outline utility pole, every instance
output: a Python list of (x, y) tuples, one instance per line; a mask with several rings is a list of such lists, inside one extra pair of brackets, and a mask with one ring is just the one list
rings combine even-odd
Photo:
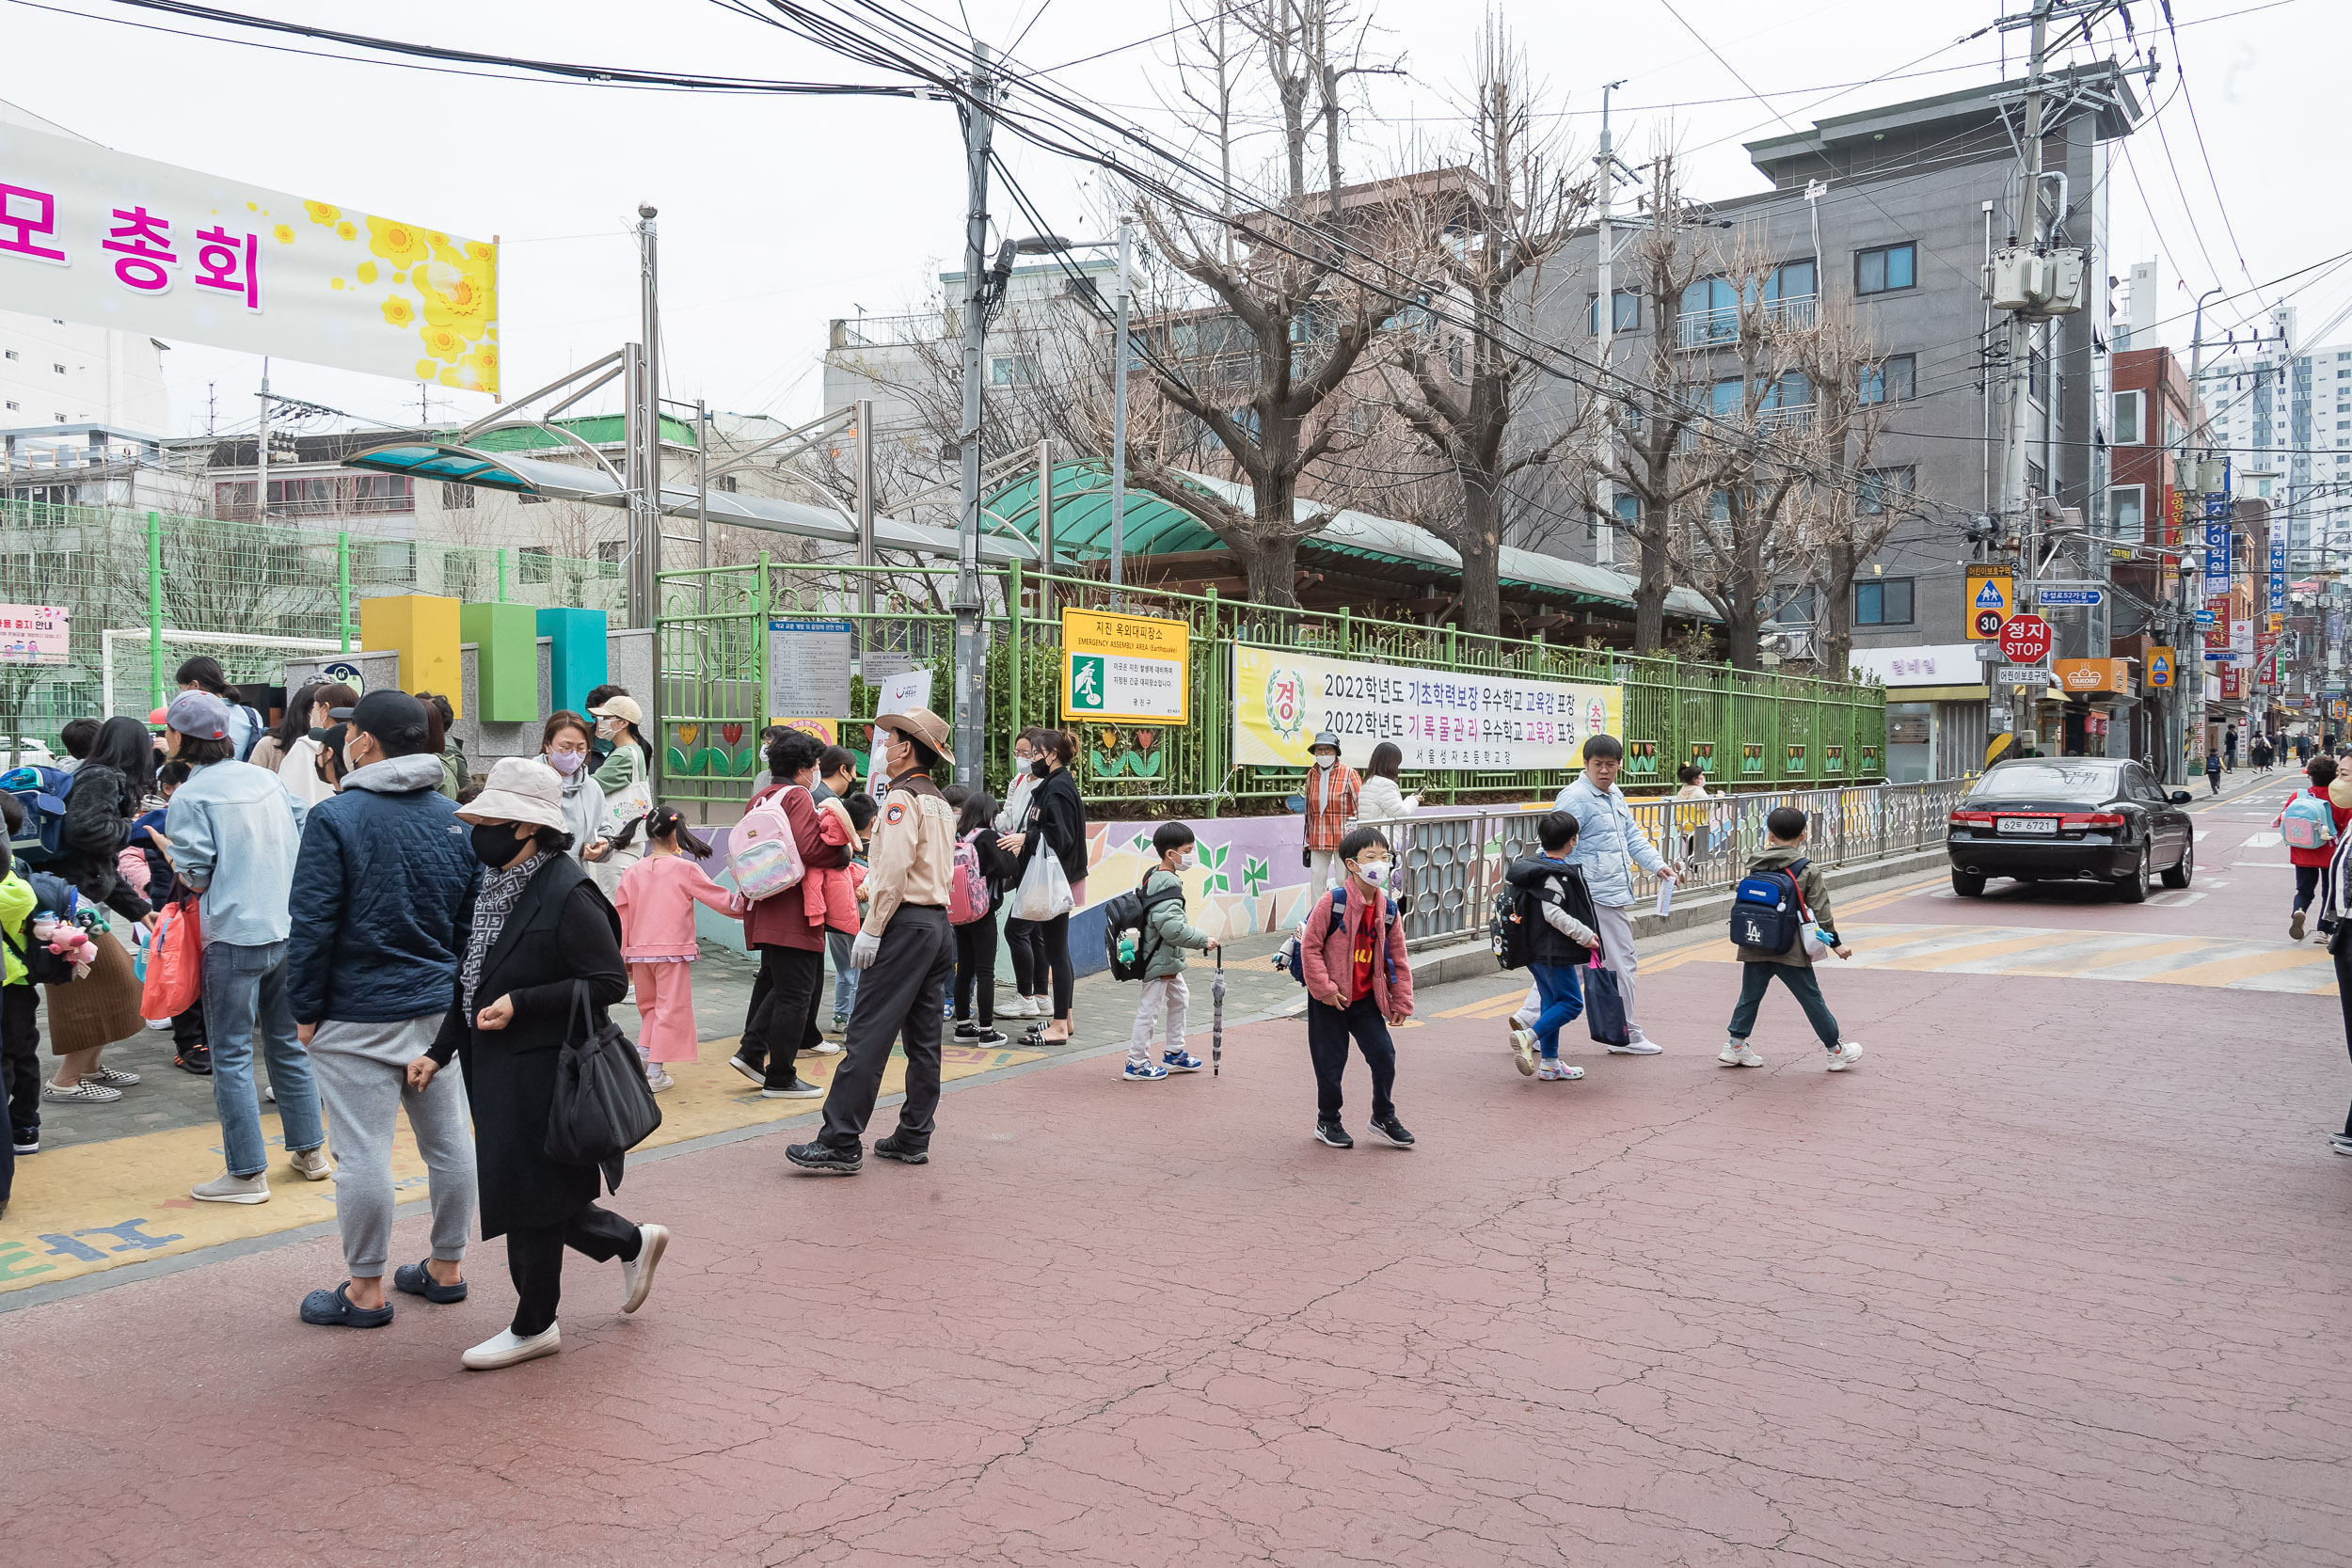
[[(2165, 768), (2167, 783), (2192, 783), (2185, 758), (2190, 700), (2187, 688), (2188, 651), (2194, 651), (2195, 688), (2194, 707), (2202, 716), (2207, 674), (2202, 635), (2198, 635), (2191, 605), (2204, 591), (2201, 581), (2196, 594), (2189, 592), (2192, 577), (2188, 569), (2192, 537), (2204, 538), (2205, 517), (2201, 458), (2174, 453), (2176, 488), (2183, 497), (2181, 555), (2177, 574), (2179, 590), (2175, 615), (2176, 655), (2174, 702), (2168, 704), (2172, 758)], [(2199, 296), (2194, 309), (2189, 383), (2196, 420), (2189, 451), (2202, 452), (2210, 430), (2201, 380), (2205, 355), (2201, 322), (2205, 300), (2227, 290), (2217, 285)], [(2143, 422), (2158, 418), (2155, 409), (2143, 412)]]
[[(2030, 413), (2030, 372), (2032, 324), (2026, 311), (2011, 311), (2007, 329), (2007, 367), (2010, 393), (2005, 423), (2001, 493), (2002, 514), (2022, 546), (2016, 608), (2021, 613), (2035, 609), (2032, 581), (2037, 573), (2037, 545), (2029, 513), (2026, 457)], [(2022, 187), (2023, 226), (2014, 242), (2038, 254), (2043, 243), (2041, 222), (2044, 93), (2042, 84), (2052, 0), (2032, 0), (2031, 40), (2022, 140), (2025, 170)]]
[(633, 356), (634, 374), (625, 377), (628, 399), (627, 473), (632, 496), (626, 551), (627, 618), (631, 628), (651, 627), (656, 613), (661, 526), (661, 476), (660, 471), (657, 208), (641, 203), (637, 229), (641, 264), (641, 341)]
[(1123, 515), (1127, 478), (1126, 451), (1128, 414), (1128, 375), (1130, 356), (1131, 261), (1132, 225), (1128, 214), (1121, 214), (1118, 233), (1118, 274), (1116, 302), (1117, 324), (1112, 475), (1110, 581), (1115, 604), (1123, 579)]
[(269, 357), (264, 356), (258, 397), (260, 410), (257, 441), (257, 466), (255, 520), (265, 523), (267, 519), (267, 496), (270, 436)]
[(953, 742), (959, 773), (971, 781), (980, 779), (981, 724), (976, 689), (983, 668), (978, 626), (982, 605), (977, 562), (981, 483), (981, 447), (987, 229), (988, 169), (993, 120), (992, 104), (994, 88), (987, 44), (973, 43), (970, 91), (963, 109), (968, 188), (963, 326), (963, 403), (960, 435), (961, 504), (958, 531), (959, 567), (954, 600)]
[[(1615, 168), (1610, 117), (1610, 96), (1624, 81), (1604, 85), (1598, 148), (1596, 157), (1598, 177), (1597, 195), (1597, 360), (1605, 379), (1611, 369), (1614, 315), (1613, 202)], [(1595, 532), (1596, 562), (1606, 565), (1614, 561), (1614, 485), (1606, 479), (1599, 482), (1605, 516)], [(1597, 436), (1604, 462), (1615, 430), (1614, 417), (1605, 417)], [(1664, 302), (1653, 302), (1653, 311), (1661, 318), (1652, 324), (1655, 330), (1665, 331)], [(1614, 415), (1604, 389), (1604, 414)]]

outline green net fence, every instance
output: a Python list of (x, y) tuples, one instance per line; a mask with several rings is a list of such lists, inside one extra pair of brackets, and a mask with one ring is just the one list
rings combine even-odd
[[(220, 658), (233, 682), (274, 682), (291, 650), (285, 643), (189, 641), (173, 634), (197, 633), (308, 641), (323, 647), (358, 646), (359, 604), (370, 597), (411, 594), (604, 610), (620, 625), (626, 594), (619, 562), (560, 557), (535, 551), (474, 547), (105, 507), (0, 500), (0, 602), (61, 607), (71, 615), (71, 662), (13, 672), (7, 695), (23, 699), (22, 733), (55, 747), (57, 728), (76, 715), (97, 715), (110, 685), (114, 711), (144, 716), (155, 702), (151, 646), (160, 645), (165, 681), (181, 659), (199, 650)], [(109, 658), (103, 632), (120, 632)]]

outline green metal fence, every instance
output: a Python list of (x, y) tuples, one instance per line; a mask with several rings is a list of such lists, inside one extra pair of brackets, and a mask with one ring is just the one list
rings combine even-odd
[[(1279, 610), (1208, 594), (1127, 589), (1115, 595), (1100, 579), (1025, 572), (1017, 566), (985, 574), (987, 779), (995, 785), (1007, 776), (1011, 737), (1024, 724), (1060, 724), (1060, 609), (1112, 609), (1186, 621), (1193, 637), (1189, 725), (1081, 724), (1080, 790), (1096, 806), (1125, 801), (1204, 816), (1224, 809), (1267, 809), (1298, 790), (1301, 771), (1232, 765), (1232, 660), (1235, 645), (1269, 646), (1397, 665), (1623, 687), (1628, 787), (1671, 786), (1681, 763), (1702, 758), (1718, 784), (1778, 788), (1871, 781), (1883, 777), (1884, 698), (1881, 688), (1512, 639), (1312, 611)], [(841, 720), (843, 743), (862, 752), (875, 689), (853, 682), (849, 714), (774, 716), (766, 713), (767, 621), (777, 614), (847, 620), (858, 627), (869, 674), (881, 659), (932, 670), (935, 705), (944, 711), (951, 669), (953, 568), (819, 567), (765, 561), (755, 564), (663, 573), (658, 630), (666, 736), (663, 794), (717, 806), (744, 800), (759, 761), (757, 734), (772, 716)], [(1406, 780), (1435, 802), (1558, 788), (1562, 770), (1433, 770)], [(873, 610), (859, 610), (861, 575), (872, 584)]]
[[(24, 731), (55, 746), (57, 727), (74, 715), (98, 713), (102, 688), (101, 634), (107, 629), (147, 631), (135, 645), (143, 667), (116, 673), (117, 710), (143, 715), (155, 705), (179, 657), (167, 633), (174, 631), (314, 639), (349, 648), (358, 642), (358, 604), (370, 597), (422, 592), (463, 599), (602, 609), (619, 625), (625, 592), (618, 562), (561, 558), (535, 551), (467, 547), (294, 527), (282, 522), (246, 523), (129, 509), (0, 500), (0, 601), (64, 607), (72, 615), (72, 664), (16, 673), (13, 689), (25, 697)], [(235, 681), (274, 681), (285, 658), (283, 649), (208, 644)]]

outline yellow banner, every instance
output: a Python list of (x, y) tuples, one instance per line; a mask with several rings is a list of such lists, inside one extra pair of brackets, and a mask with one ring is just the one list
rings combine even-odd
[(1291, 650), (1236, 645), (1233, 659), (1233, 761), (1239, 765), (1307, 767), (1317, 733), (1336, 734), (1343, 760), (1360, 768), (1383, 740), (1398, 744), (1406, 768), (1526, 768), (1579, 767), (1582, 743), (1593, 733), (1622, 736), (1623, 689), (1620, 686), (1528, 680), (1470, 673), (1378, 665), (1304, 655)]

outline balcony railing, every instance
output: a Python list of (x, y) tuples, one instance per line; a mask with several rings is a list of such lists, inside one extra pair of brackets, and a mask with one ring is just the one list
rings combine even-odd
[[(1679, 349), (1689, 351), (1731, 345), (1738, 341), (1742, 309), (1732, 306), (1701, 311), (1684, 311), (1677, 317), (1677, 342)], [(1799, 328), (1811, 326), (1815, 320), (1817, 296), (1806, 293), (1763, 302), (1763, 319), (1769, 324)]]

